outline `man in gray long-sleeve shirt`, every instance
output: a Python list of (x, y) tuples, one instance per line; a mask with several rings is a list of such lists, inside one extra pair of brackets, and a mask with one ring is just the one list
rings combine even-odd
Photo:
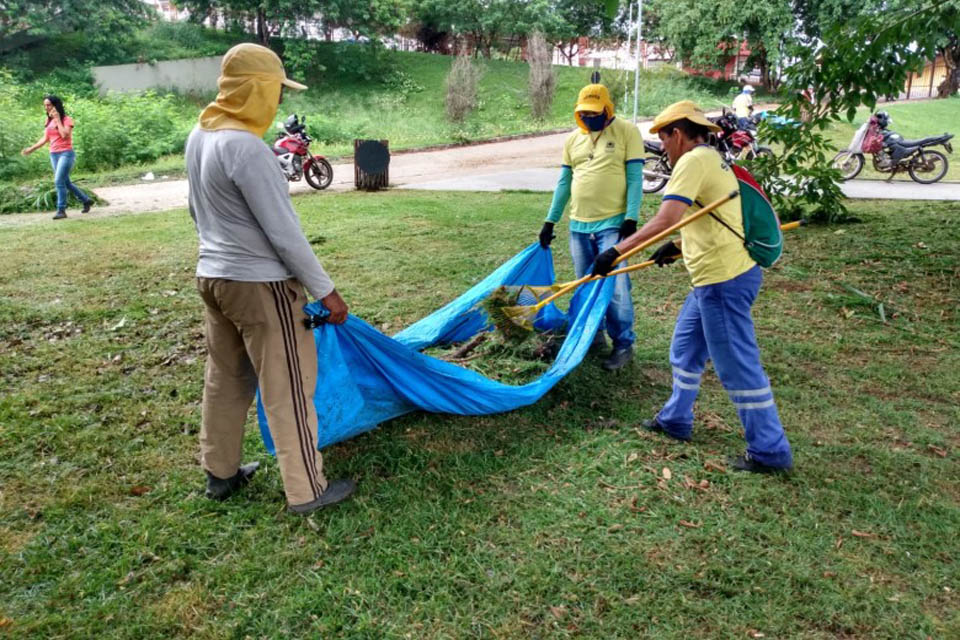
[(275, 446), (290, 512), (307, 513), (345, 499), (355, 490), (351, 479), (327, 482), (322, 470), (322, 458), (316, 447), (317, 418), (313, 400), (318, 364), (312, 332), (304, 327), (304, 287), (330, 311), (329, 322), (339, 324), (347, 320), (347, 307), (307, 242), (289, 197), (288, 186), (275, 157), (262, 138), (277, 112), (284, 86), (299, 90), (307, 88), (286, 78), (280, 59), (269, 48), (241, 43), (223, 56), (218, 97), (201, 114), (199, 124), (188, 137), (185, 154), (189, 181), (189, 207), (199, 235), (198, 288), (204, 302), (208, 354), (203, 399), (201, 441), (202, 463), (207, 475), (207, 496), (223, 500), (249, 481), (259, 463), (240, 466), (245, 421), (258, 385)]

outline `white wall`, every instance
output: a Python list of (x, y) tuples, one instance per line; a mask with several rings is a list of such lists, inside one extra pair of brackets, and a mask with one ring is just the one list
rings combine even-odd
[(194, 93), (205, 93), (217, 90), (217, 79), (220, 73), (220, 56), (156, 62), (93, 67), (92, 72), (101, 94), (111, 91), (125, 92), (132, 91), (140, 91), (153, 88), (164, 89), (173, 88), (183, 92)]

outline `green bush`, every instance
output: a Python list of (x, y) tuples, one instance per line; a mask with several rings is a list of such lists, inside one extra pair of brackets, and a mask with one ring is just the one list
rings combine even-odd
[(43, 87), (39, 84), (21, 86), (11, 81), (12, 73), (0, 70), (0, 181), (16, 178), (36, 177), (50, 171), (46, 152), (41, 150), (24, 159), (19, 150), (36, 142), (43, 133), (45, 118), (42, 108), (42, 95), (53, 89), (64, 99), (68, 115), (75, 119), (74, 146), (77, 151), (76, 170), (99, 170), (152, 160), (164, 155), (182, 151), (189, 131), (193, 127), (198, 110), (187, 100), (176, 95), (147, 92), (140, 94), (111, 94), (105, 97), (72, 95), (51, 87)]
[(291, 39), (282, 41), (284, 63), (288, 71), (308, 84), (322, 82), (334, 82), (339, 85), (356, 84), (367, 84), (404, 83), (402, 76), (398, 76), (400, 70), (395, 57), (379, 42), (360, 43), (342, 42), (331, 43)]
[(141, 94), (111, 94), (98, 100), (77, 100), (71, 107), (77, 118), (74, 140), (78, 153), (77, 168), (84, 170), (112, 168), (125, 164), (152, 160), (163, 155), (182, 151), (188, 134), (195, 122), (196, 113), (186, 112), (178, 103), (178, 98), (172, 94), (160, 94), (148, 91)]

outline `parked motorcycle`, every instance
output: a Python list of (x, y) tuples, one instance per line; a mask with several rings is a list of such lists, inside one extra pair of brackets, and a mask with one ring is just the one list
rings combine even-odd
[(652, 155), (645, 158), (643, 174), (642, 192), (647, 193), (654, 193), (664, 188), (668, 181), (672, 171), (668, 156), (665, 152), (660, 141), (643, 139), (644, 151)]
[[(758, 144), (756, 140), (755, 129), (738, 129), (737, 117), (732, 113), (725, 112), (722, 116), (709, 119), (721, 127), (722, 131), (711, 136), (711, 143), (730, 164), (741, 163), (762, 155), (773, 154), (772, 149)], [(664, 188), (672, 172), (672, 168), (659, 140), (645, 140), (643, 142), (645, 151), (649, 154), (645, 159), (642, 189), (644, 193), (654, 193)]]
[(282, 123), (278, 123), (277, 139), (274, 144), (273, 150), (279, 161), (282, 171), (289, 181), (299, 181), (303, 176), (310, 186), (319, 190), (327, 188), (332, 183), (333, 173), (331, 165), (323, 156), (312, 154), (309, 149), (312, 140), (305, 132), (305, 117), (299, 119), (296, 114), (292, 114)]
[(905, 168), (913, 180), (922, 184), (930, 184), (941, 180), (948, 170), (948, 159), (944, 154), (929, 147), (942, 145), (948, 153), (952, 153), (951, 139), (955, 136), (948, 133), (916, 140), (906, 140), (900, 135), (888, 129), (892, 121), (886, 112), (881, 111), (874, 115), (858, 129), (847, 149), (838, 153), (832, 161), (832, 166), (840, 171), (843, 182), (855, 178), (862, 170), (865, 162), (864, 154), (871, 154), (874, 169), (881, 173), (890, 173), (888, 181)]
[(756, 136), (756, 128), (741, 128), (734, 113), (725, 110), (721, 116), (709, 119), (720, 127), (721, 131), (715, 134), (715, 140), (714, 144), (727, 161), (732, 163), (749, 161), (761, 155), (773, 155), (772, 149), (758, 144)]

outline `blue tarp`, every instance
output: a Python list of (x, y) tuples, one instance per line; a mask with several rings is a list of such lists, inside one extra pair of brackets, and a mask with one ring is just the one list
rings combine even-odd
[[(323, 325), (314, 330), (320, 370), (314, 396), (319, 421), (318, 447), (322, 448), (371, 429), (389, 419), (417, 410), (464, 415), (481, 415), (509, 411), (536, 402), (584, 359), (613, 294), (613, 279), (601, 280), (578, 287), (566, 314), (551, 304), (539, 313), (536, 324), (538, 330), (567, 328), (565, 338), (554, 363), (542, 376), (527, 384), (513, 386), (494, 381), (473, 371), (420, 353), (424, 348), (469, 340), (478, 333), (492, 329), (481, 303), (501, 285), (546, 285), (554, 283), (553, 255), (535, 243), (513, 257), (456, 300), (390, 338), (351, 314), (343, 325)], [(261, 434), (268, 451), (275, 453), (263, 408), (258, 398), (258, 411)], [(306, 306), (310, 313), (323, 312), (318, 302)]]

